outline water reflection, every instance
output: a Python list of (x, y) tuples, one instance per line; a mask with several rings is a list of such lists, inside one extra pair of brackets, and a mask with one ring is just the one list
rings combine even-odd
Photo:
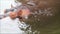
[(19, 27), (19, 28), (26, 33), (23, 34), (40, 34), (40, 31), (34, 30), (36, 31), (32, 31), (31, 27), (32, 26), (27, 24), (24, 22), (20, 22), (22, 23), (18, 23), (20, 24)]

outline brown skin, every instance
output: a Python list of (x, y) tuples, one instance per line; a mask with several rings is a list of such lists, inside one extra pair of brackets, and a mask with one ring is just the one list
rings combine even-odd
[(11, 19), (15, 19), (17, 17), (17, 13), (15, 12), (10, 12), (9, 16), (10, 16)]

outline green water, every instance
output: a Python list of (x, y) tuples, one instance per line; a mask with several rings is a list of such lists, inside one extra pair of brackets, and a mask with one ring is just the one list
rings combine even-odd
[(50, 22), (52, 23), (40, 28), (40, 33), (43, 34), (60, 34), (60, 14), (58, 14), (52, 19), (54, 20)]

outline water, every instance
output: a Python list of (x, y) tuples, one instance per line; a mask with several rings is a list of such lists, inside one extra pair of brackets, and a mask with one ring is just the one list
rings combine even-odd
[(25, 34), (40, 34), (40, 31), (34, 30), (36, 31), (32, 31), (31, 26), (27, 24), (24, 22), (20, 23), (18, 24), (20, 24), (19, 27), (22, 31), (25, 31)]

